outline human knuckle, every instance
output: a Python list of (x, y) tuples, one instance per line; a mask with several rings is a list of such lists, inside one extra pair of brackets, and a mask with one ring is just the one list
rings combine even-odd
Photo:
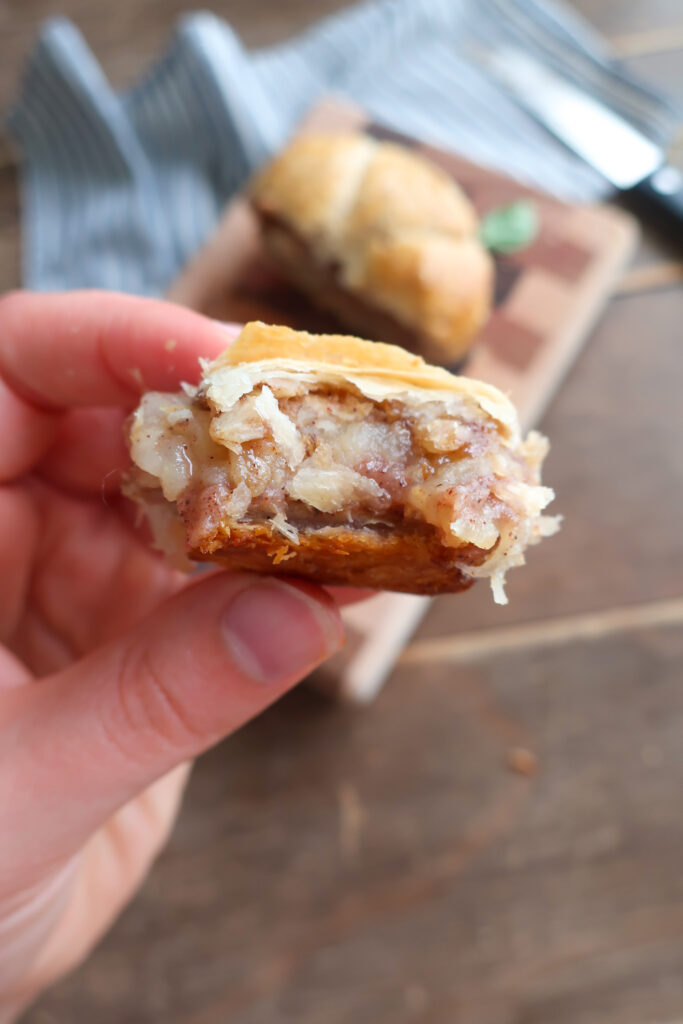
[(176, 685), (177, 678), (150, 648), (143, 644), (131, 646), (121, 658), (116, 679), (116, 702), (128, 753), (137, 758), (155, 755), (159, 750), (182, 749), (201, 740), (202, 732), (200, 726)]

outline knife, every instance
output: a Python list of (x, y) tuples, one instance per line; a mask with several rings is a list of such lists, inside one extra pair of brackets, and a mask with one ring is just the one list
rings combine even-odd
[(513, 48), (502, 48), (486, 54), (486, 63), (496, 78), (510, 90), (521, 104), (542, 124), (585, 161), (599, 172), (627, 197), (646, 206), (650, 212), (666, 225), (670, 236), (683, 245), (683, 173), (666, 163), (663, 149), (613, 111), (590, 95), (524, 53)]

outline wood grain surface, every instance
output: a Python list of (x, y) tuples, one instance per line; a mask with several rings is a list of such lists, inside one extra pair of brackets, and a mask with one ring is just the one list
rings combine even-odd
[[(683, 547), (680, 526), (683, 486), (680, 453), (683, 295), (677, 257), (647, 236), (637, 260), (640, 277), (611, 304), (541, 425), (554, 442), (547, 472), (567, 521), (561, 534), (531, 554), (527, 569), (511, 575), (509, 608), (495, 609), (484, 586), (463, 597), (437, 601), (377, 705), (351, 712), (302, 689), (198, 763), (174, 837), (140, 894), (85, 966), (46, 995), (26, 1017), (28, 1024), (159, 1024), (681, 1024), (683, 1020), (683, 629)], [(119, 0), (115, 13), (86, 0), (0, 0), (0, 102), (7, 103), (20, 61), (41, 17), (60, 9), (77, 19), (115, 82), (129, 82), (160, 49), (184, 3), (179, 0)], [(577, 6), (643, 70), (669, 82), (683, 102), (681, 0), (577, 0)], [(237, 0), (217, 4), (252, 44), (282, 38), (340, 2)], [(18, 282), (18, 210), (14, 170), (0, 159), (0, 289)]]

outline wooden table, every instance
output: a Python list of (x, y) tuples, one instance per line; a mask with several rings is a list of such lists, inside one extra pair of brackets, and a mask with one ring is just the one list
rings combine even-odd
[[(528, 570), (511, 574), (509, 608), (494, 608), (484, 585), (466, 597), (438, 600), (378, 703), (364, 711), (341, 709), (302, 689), (198, 763), (176, 833), (144, 889), (86, 966), (47, 995), (27, 1017), (29, 1024), (60, 1022), (200, 1024), (658, 1024), (683, 1021), (683, 509), (682, 264), (647, 237), (632, 268), (542, 425), (554, 442), (547, 473), (567, 522), (560, 536), (531, 554)], [(579, 0), (578, 5), (640, 70), (683, 97), (683, 11), (679, 0)], [(125, 84), (157, 52), (186, 0), (120, 0), (110, 18), (88, 0), (63, 0), (60, 7), (79, 21), (115, 82)], [(226, 1), (217, 6), (253, 44), (280, 38), (341, 0)], [(4, 101), (39, 19), (54, 9), (51, 0), (26, 0), (12, 11), (0, 0), (0, 100)], [(0, 171), (0, 289), (17, 282), (17, 211), (14, 170), (6, 159)], [(510, 769), (510, 750), (519, 746), (534, 753), (539, 769), (530, 777)]]

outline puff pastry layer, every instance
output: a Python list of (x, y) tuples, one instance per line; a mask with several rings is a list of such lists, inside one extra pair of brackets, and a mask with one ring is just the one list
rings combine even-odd
[(244, 328), (238, 340), (204, 371), (200, 385), (178, 394), (147, 393), (132, 418), (130, 448), (134, 466), (126, 491), (145, 508), (160, 545), (195, 560), (224, 563), (234, 568), (302, 576), (321, 582), (429, 594), (464, 590), (477, 577), (490, 577), (496, 600), (503, 601), (505, 570), (523, 563), (525, 548), (557, 529), (557, 519), (541, 514), (554, 493), (540, 484), (540, 468), (548, 443), (535, 431), (522, 440), (514, 407), (497, 388), (434, 367), (397, 347), (340, 336), (317, 336), (253, 322)]
[(318, 305), (335, 313), (348, 328), (370, 337), (403, 345), (437, 362), (455, 363), (460, 360), (489, 314), (493, 280), (493, 261), (478, 239), (478, 218), (468, 199), (443, 170), (407, 148), (358, 134), (304, 136), (295, 140), (252, 181), (248, 194), (259, 217), (266, 246), (284, 273)]

